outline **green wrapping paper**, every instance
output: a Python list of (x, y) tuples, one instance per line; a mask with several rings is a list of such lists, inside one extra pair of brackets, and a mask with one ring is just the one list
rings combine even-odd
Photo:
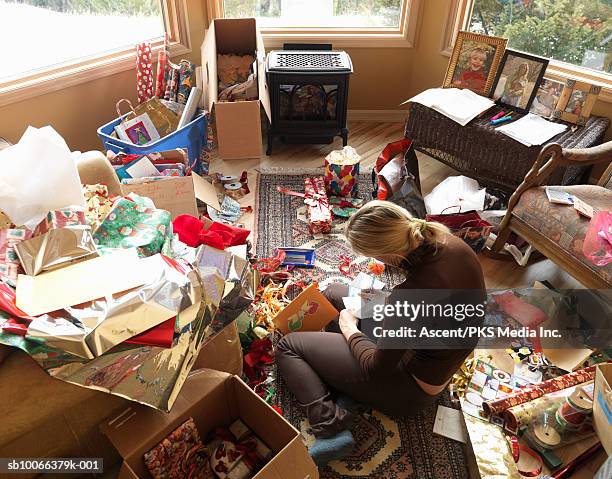
[(153, 208), (136, 195), (131, 194), (130, 198), (135, 199), (122, 198), (117, 202), (112, 210), (94, 233), (94, 241), (100, 249), (109, 248), (128, 248), (133, 247), (137, 248), (139, 256), (144, 257), (151, 256), (160, 252), (167, 254), (170, 249), (170, 245), (172, 238), (172, 231), (171, 214), (167, 211)]

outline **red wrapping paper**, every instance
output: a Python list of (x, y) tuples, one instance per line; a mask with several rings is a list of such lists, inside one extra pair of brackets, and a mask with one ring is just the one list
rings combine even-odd
[(153, 88), (152, 55), (151, 46), (149, 42), (144, 42), (136, 45), (136, 59), (137, 81), (137, 94), (139, 103), (143, 103), (153, 97), (154, 93)]
[(325, 183), (323, 177), (310, 177), (305, 179), (305, 202), (308, 207), (307, 213), (309, 230), (311, 234), (330, 233), (332, 224), (332, 213), (328, 198), (325, 192)]
[(570, 373), (521, 389), (515, 393), (498, 400), (484, 402), (483, 407), (484, 411), (488, 416), (493, 415), (497, 415), (510, 408), (533, 400), (543, 396), (546, 394), (554, 392), (593, 380), (595, 377), (595, 365), (587, 368)]
[(18, 228), (12, 228), (0, 229), (0, 280), (4, 277), (16, 281), (19, 273), (24, 273), (14, 248), (15, 244), (32, 237), (32, 231), (23, 227)]
[(176, 321), (176, 316), (148, 330), (125, 341), (125, 343), (143, 345), (154, 346), (166, 348), (170, 348), (173, 344), (174, 328)]

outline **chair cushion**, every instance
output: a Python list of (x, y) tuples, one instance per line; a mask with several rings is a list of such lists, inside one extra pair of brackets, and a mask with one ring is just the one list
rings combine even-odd
[[(513, 210), (513, 216), (532, 228), (570, 254), (577, 260), (589, 268), (607, 282), (612, 284), (612, 263), (602, 267), (597, 266), (589, 261), (582, 252), (583, 243), (590, 220), (579, 214), (572, 206), (557, 204), (549, 202), (544, 187), (537, 187), (526, 190)], [(612, 203), (612, 191), (599, 186), (591, 185), (577, 185), (575, 186), (564, 186), (563, 190), (579, 198), (592, 206), (597, 210), (609, 210)]]

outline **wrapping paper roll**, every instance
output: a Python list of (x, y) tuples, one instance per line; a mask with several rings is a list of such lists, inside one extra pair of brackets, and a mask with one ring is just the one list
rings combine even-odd
[(570, 373), (521, 389), (515, 393), (500, 399), (483, 403), (483, 409), (487, 416), (497, 415), (515, 406), (529, 402), (541, 397), (546, 394), (562, 390), (583, 383), (594, 380), (595, 376), (595, 365), (587, 368)]
[(153, 86), (154, 84), (152, 66), (152, 57), (151, 44), (148, 42), (144, 42), (136, 45), (137, 77), (137, 90), (138, 102), (142, 103), (154, 96), (154, 91)]

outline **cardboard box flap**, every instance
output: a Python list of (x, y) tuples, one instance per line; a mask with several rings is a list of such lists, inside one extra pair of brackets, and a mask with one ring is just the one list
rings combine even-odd
[(214, 21), (215, 25), (215, 33), (217, 48), (216, 52), (219, 54), (235, 54), (239, 55), (252, 54), (257, 50), (257, 43), (256, 39), (257, 31), (256, 22), (255, 18), (241, 18), (239, 19), (218, 19)]
[(210, 113), (214, 103), (218, 98), (218, 87), (216, 46), (215, 23), (213, 20), (205, 33), (204, 40), (201, 47), (202, 61), (202, 71), (203, 101)]
[(612, 457), (612, 363), (599, 364), (597, 368), (595, 381), (593, 411), (593, 425), (608, 455)]
[(261, 35), (257, 34), (257, 62), (258, 72), (257, 71), (258, 78), (258, 93), (260, 102), (269, 121), (271, 121), (271, 114), (270, 97), (266, 77), (266, 56), (264, 44)]
[(209, 395), (216, 389), (223, 389), (223, 384), (231, 375), (223, 372), (206, 369), (202, 369), (191, 374), (185, 383), (171, 411), (167, 413), (141, 405), (132, 405), (101, 424), (101, 428), (123, 458), (130, 462), (130, 466), (139, 473), (137, 465), (142, 459), (142, 452), (148, 451), (183, 422), (187, 419), (190, 408), (205, 396)]

